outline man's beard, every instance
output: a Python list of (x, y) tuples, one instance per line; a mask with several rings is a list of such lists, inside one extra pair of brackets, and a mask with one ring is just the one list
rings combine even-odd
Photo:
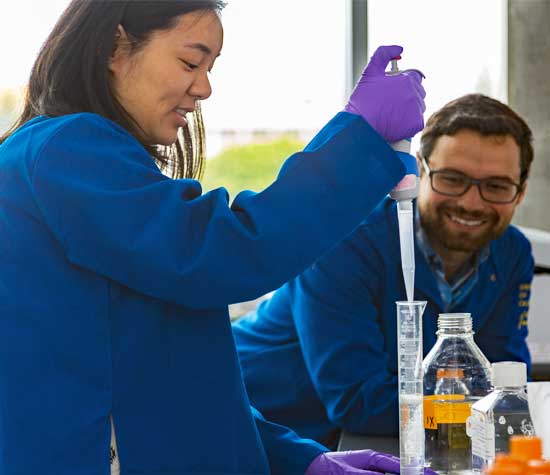
[[(501, 236), (507, 228), (509, 222), (499, 222), (500, 218), (498, 214), (494, 211), (490, 212), (468, 211), (461, 207), (444, 203), (435, 208), (431, 208), (423, 213), (420, 213), (421, 223), (431, 242), (438, 241), (442, 246), (451, 251), (470, 252), (476, 252), (482, 248), (491, 241)], [(483, 230), (459, 231), (450, 229), (448, 223), (448, 215), (452, 215), (461, 219), (472, 221), (485, 221), (482, 225)]]

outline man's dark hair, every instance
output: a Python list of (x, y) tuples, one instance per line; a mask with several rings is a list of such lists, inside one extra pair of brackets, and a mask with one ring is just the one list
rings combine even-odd
[(193, 138), (188, 127), (182, 128), (183, 136), (171, 147), (160, 147), (143, 143), (139, 125), (122, 106), (113, 93), (109, 78), (109, 60), (114, 49), (118, 25), (122, 25), (131, 41), (131, 51), (136, 52), (145, 46), (153, 32), (173, 28), (181, 15), (200, 10), (220, 12), (226, 4), (220, 0), (72, 0), (45, 41), (32, 68), (24, 102), (23, 111), (14, 124), (0, 139), (0, 145), (18, 128), (33, 118), (42, 115), (53, 117), (82, 112), (92, 112), (103, 116), (119, 124), (137, 138), (162, 168), (168, 170), (174, 178), (195, 178), (201, 175), (204, 163), (204, 128), (199, 107), (193, 114)]
[(468, 129), (485, 136), (512, 136), (520, 149), (520, 183), (523, 185), (528, 177), (530, 168), (534, 157), (532, 132), (526, 122), (515, 112), (511, 108), (499, 101), (481, 94), (468, 94), (448, 103), (430, 117), (422, 134), (420, 146), (420, 154), (427, 162), (436, 145), (438, 138), (444, 135), (452, 136), (461, 130)]

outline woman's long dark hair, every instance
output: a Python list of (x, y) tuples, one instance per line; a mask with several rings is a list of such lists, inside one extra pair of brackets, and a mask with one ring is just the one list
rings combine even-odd
[(153, 32), (168, 29), (176, 25), (179, 16), (198, 10), (221, 11), (226, 4), (220, 0), (72, 0), (54, 27), (41, 49), (32, 69), (25, 97), (23, 111), (11, 128), (0, 139), (0, 145), (18, 128), (34, 117), (42, 115), (53, 117), (82, 112), (92, 112), (103, 116), (119, 124), (137, 138), (157, 162), (161, 169), (167, 170), (173, 178), (199, 178), (202, 172), (204, 163), (204, 127), (199, 106), (193, 114), (192, 126), (183, 128), (183, 133), (173, 146), (159, 147), (143, 143), (138, 125), (116, 99), (110, 84), (108, 64), (115, 45), (115, 38), (118, 25), (122, 25), (132, 42), (132, 51), (137, 51), (145, 45)]

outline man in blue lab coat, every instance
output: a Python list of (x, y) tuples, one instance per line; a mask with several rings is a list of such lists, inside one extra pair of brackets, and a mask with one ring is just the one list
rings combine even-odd
[[(301, 435), (332, 445), (340, 428), (363, 434), (396, 434), (398, 430), (397, 392), (397, 337), (395, 301), (406, 299), (400, 259), (396, 204), (388, 198), (345, 240), (331, 250), (301, 275), (281, 288), (255, 311), (233, 325), (249, 398), (268, 418), (291, 427)], [(529, 292), (534, 266), (529, 242), (510, 222), (516, 207), (523, 199), (533, 154), (531, 131), (525, 122), (506, 105), (482, 95), (467, 95), (449, 103), (431, 117), (423, 133), (418, 158), (421, 174), (420, 192), (415, 208), (415, 256), (416, 262), (415, 299), (428, 301), (423, 320), (424, 354), (435, 344), (437, 315), (444, 312), (471, 312), (476, 342), (490, 361), (511, 360), (530, 362), (526, 341)]]

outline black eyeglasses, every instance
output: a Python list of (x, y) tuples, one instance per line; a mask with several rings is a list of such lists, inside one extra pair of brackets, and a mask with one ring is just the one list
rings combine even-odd
[(494, 178), (476, 179), (456, 171), (443, 169), (441, 170), (431, 170), (426, 162), (425, 158), (422, 158), (422, 164), (430, 180), (431, 187), (434, 191), (443, 195), (456, 197), (464, 195), (473, 185), (477, 186), (482, 199), (490, 203), (499, 204), (507, 204), (513, 202), (521, 190), (522, 186), (504, 178)]

